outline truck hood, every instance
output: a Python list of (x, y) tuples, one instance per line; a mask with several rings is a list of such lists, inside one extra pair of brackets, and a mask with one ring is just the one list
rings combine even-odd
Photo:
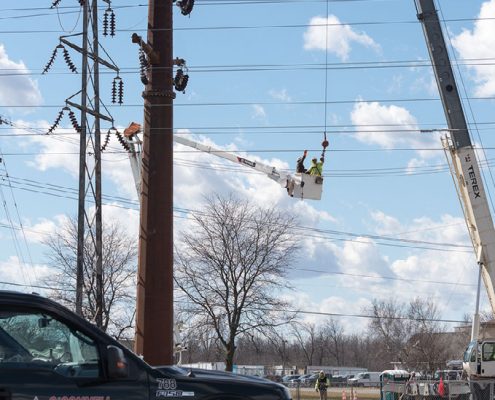
[[(226, 393), (233, 393), (245, 396), (249, 396), (254, 399), (270, 399), (268, 398), (290, 400), (291, 396), (290, 391), (283, 385), (261, 377), (241, 375), (223, 371), (209, 370), (194, 368), (184, 368), (176, 366), (159, 366), (153, 368), (165, 376), (176, 380), (178, 384), (191, 385), (198, 387), (214, 387), (221, 392), (226, 389)], [(262, 392), (263, 396), (259, 397)]]
[(168, 375), (173, 375), (191, 378), (192, 379), (196, 378), (199, 380), (207, 379), (208, 380), (221, 380), (226, 381), (247, 382), (263, 384), (263, 383), (272, 385), (274, 382), (267, 379), (256, 376), (251, 376), (235, 374), (230, 372), (214, 370), (208, 370), (196, 368), (184, 368), (176, 366), (160, 366), (154, 368)]

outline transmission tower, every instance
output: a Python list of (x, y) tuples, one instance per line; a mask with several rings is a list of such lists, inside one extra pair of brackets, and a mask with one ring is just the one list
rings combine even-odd
[[(82, 8), (83, 24), (81, 33), (60, 37), (60, 43), (55, 49), (49, 62), (45, 68), (44, 72), (48, 71), (56, 56), (58, 49), (63, 49), (65, 60), (71, 70), (76, 73), (76, 68), (70, 59), (67, 46), (81, 54), (82, 61), (81, 74), (81, 90), (66, 99), (66, 105), (49, 131), (53, 131), (61, 120), (64, 111), (68, 111), (73, 126), (80, 136), (79, 176), (78, 219), (77, 246), (76, 286), (75, 310), (79, 315), (83, 315), (83, 287), (90, 283), (84, 282), (84, 272), (89, 262), (94, 262), (95, 304), (94, 320), (97, 326), (103, 327), (104, 294), (103, 285), (102, 250), (102, 211), (101, 154), (102, 150), (101, 139), (101, 120), (106, 121), (111, 124), (107, 137), (112, 131), (119, 134), (114, 127), (114, 120), (100, 99), (99, 69), (101, 65), (116, 72), (112, 89), (112, 102), (122, 104), (123, 92), (123, 83), (119, 76), (119, 68), (111, 61), (107, 61), (99, 57), (98, 0), (77, 0)], [(103, 18), (103, 34), (115, 36), (115, 16), (111, 8), (111, 0), (101, 0), (108, 5)], [(80, 122), (79, 124), (72, 109), (80, 110)], [(55, 0), (51, 7), (57, 7), (61, 0)], [(82, 38), (79, 45), (72, 42), (78, 37)], [(94, 207), (94, 213), (90, 211), (90, 207)], [(80, 95), (80, 101), (75, 100)]]

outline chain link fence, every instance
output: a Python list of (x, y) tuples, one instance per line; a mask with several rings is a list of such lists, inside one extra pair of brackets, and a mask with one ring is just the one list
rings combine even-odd
[[(364, 400), (369, 399), (392, 400), (495, 400), (495, 380), (467, 381), (468, 380), (445, 381), (442, 382), (429, 380), (423, 381), (393, 382), (382, 383), (380, 382), (375, 382), (367, 387), (356, 387), (344, 386), (337, 389), (336, 385), (329, 388), (329, 398), (340, 397), (342, 393), (342, 400)], [(298, 382), (285, 383), (291, 390), (294, 400), (304, 400), (307, 396), (308, 389), (314, 388), (314, 384), (306, 384)]]
[(477, 381), (457, 380), (455, 381), (443, 381), (445, 382), (433, 381), (401, 382), (402, 383), (392, 382), (388, 382), (382, 386), (381, 400), (494, 400), (495, 392), (495, 380), (481, 380)]

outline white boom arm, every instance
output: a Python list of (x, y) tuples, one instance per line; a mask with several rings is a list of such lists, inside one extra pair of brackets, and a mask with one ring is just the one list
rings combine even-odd
[(248, 167), (263, 173), (268, 177), (278, 183), (287, 190), (288, 195), (295, 198), (305, 199), (320, 200), (322, 195), (323, 179), (321, 176), (317, 176), (306, 174), (281, 174), (276, 168), (257, 161), (253, 161), (236, 155), (232, 153), (214, 148), (180, 136), (174, 135), (175, 142), (197, 149)]
[(287, 176), (282, 176), (275, 167), (269, 166), (257, 161), (252, 161), (229, 152), (217, 149), (188, 139), (181, 136), (174, 135), (174, 141), (180, 144), (194, 148), (204, 152), (210, 153), (214, 155), (251, 168), (267, 175), (271, 179), (280, 184), (285, 185), (287, 181)]
[(481, 268), (481, 272), (492, 310), (495, 315), (495, 231), (476, 155), (472, 145), (465, 117), (438, 16), (433, 0), (415, 0), (418, 11), (418, 17), (422, 24), (428, 49), (449, 129), (451, 142), (444, 142), (450, 153), (463, 206), (466, 221), (477, 259)]
[[(217, 156), (253, 169), (262, 173), (285, 188), (290, 197), (305, 199), (320, 200), (322, 195), (323, 177), (317, 176), (307, 174), (283, 175), (274, 167), (262, 163), (257, 161), (253, 161), (226, 151), (220, 150), (180, 136), (174, 135), (174, 141), (180, 144)], [(141, 165), (141, 142), (137, 135), (140, 131), (140, 124), (132, 123), (124, 132), (125, 136), (130, 148), (129, 157), (137, 192), (139, 198), (141, 181), (140, 177)]]

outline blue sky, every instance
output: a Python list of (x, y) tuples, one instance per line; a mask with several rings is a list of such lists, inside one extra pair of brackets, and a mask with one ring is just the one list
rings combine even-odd
[[(265, 177), (206, 154), (176, 145), (174, 200), (176, 208), (200, 209), (204, 194), (232, 192), (262, 205), (270, 204), (298, 217), (302, 226), (311, 229), (300, 235), (304, 249), (288, 275), (295, 290), (287, 295), (303, 310), (359, 315), (374, 297), (407, 302), (418, 296), (435, 300), (444, 319), (460, 319), (474, 309), (476, 266), (462, 214), (440, 141), (441, 132), (423, 132), (447, 127), (413, 0), (309, 1), (266, 2), (197, 0), (192, 14), (186, 18), (174, 9), (174, 56), (186, 59), (190, 78), (185, 94), (177, 93), (174, 125), (180, 134), (257, 159), (283, 170), (293, 170), (296, 158), (307, 148), (312, 156), (320, 153), (325, 128), (330, 142), (324, 169), (325, 183), (322, 202), (290, 200), (282, 188)], [(70, 73), (59, 54), (50, 72), (40, 75), (61, 35), (80, 32), (81, 24), (77, 0), (62, 0), (58, 10), (50, 10), (51, 0), (2, 2), (0, 37), (0, 115), (15, 126), (0, 125), (2, 192), (4, 206), (0, 214), (0, 281), (20, 284), (19, 290), (28, 290), (49, 272), (40, 239), (77, 211), (78, 140), (65, 116), (56, 135), (44, 135), (66, 100), (80, 89), (80, 75)], [(486, 150), (478, 155), (490, 163), (493, 144), (493, 96), (495, 92), (495, 68), (492, 64), (495, 30), (495, 1), (437, 0), (461, 92), (473, 142)], [(129, 39), (134, 31), (145, 37), (147, 3), (124, 0), (111, 2), (117, 16), (117, 35), (101, 39), (102, 45), (120, 69), (126, 87), (123, 107), (110, 104), (110, 86), (115, 73), (102, 68), (101, 95), (120, 129), (142, 118), (142, 85), (139, 78), (137, 46)], [(135, 190), (127, 157), (114, 138), (103, 163), (105, 205), (104, 219), (118, 218), (128, 225), (129, 232), (137, 232), (138, 216)], [(341, 318), (347, 329), (363, 328), (366, 319)], [(490, 169), (484, 167), (485, 183), (490, 193), (495, 189)], [(63, 186), (51, 197), (49, 184)], [(74, 62), (80, 70), (80, 57), (70, 50)], [(135, 201), (123, 204), (117, 196)], [(326, 231), (308, 235), (313, 228)]]

